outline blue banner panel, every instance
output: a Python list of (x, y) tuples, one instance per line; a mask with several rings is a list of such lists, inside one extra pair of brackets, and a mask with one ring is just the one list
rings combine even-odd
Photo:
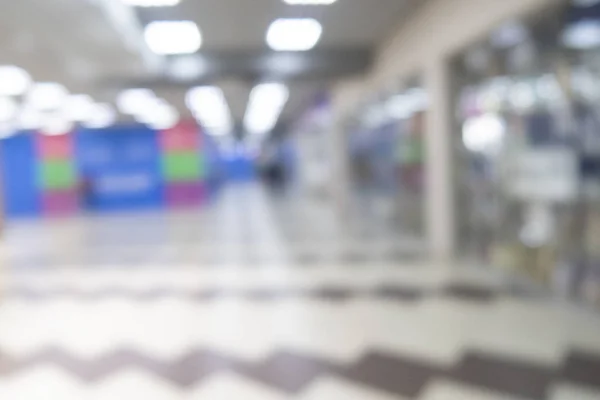
[(160, 165), (160, 149), (156, 131), (139, 125), (121, 126), (99, 130), (81, 130), (77, 136), (76, 147), (77, 164), (80, 172), (83, 202), (88, 209), (98, 211), (136, 209), (150, 207), (164, 206), (163, 181)]
[(13, 217), (19, 217), (36, 216), (41, 213), (41, 199), (36, 177), (37, 169), (37, 157), (35, 143), (33, 136), (29, 133), (22, 133), (0, 141), (0, 162), (2, 173), (2, 183), (4, 196), (3, 203), (5, 214), (8, 218)]

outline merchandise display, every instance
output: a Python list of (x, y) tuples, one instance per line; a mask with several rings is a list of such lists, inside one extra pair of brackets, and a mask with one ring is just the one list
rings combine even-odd
[[(507, 269), (565, 296), (573, 297), (600, 308), (600, 256), (597, 243), (600, 224), (600, 92), (600, 62), (597, 56), (598, 48), (574, 48), (564, 42), (565, 33), (573, 24), (574, 6), (566, 9), (550, 10), (532, 20), (519, 23), (527, 34), (511, 46), (498, 48), (491, 39), (460, 56), (456, 61), (455, 76), (459, 84), (455, 94), (457, 101), (456, 157), (458, 231), (461, 255), (481, 263)], [(475, 65), (470, 61), (475, 51), (489, 55), (482, 62)]]

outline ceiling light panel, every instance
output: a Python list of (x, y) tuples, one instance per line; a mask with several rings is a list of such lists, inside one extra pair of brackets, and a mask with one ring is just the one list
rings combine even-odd
[(17, 104), (13, 98), (7, 97), (0, 97), (0, 122), (4, 123), (13, 120), (16, 116), (18, 112), (18, 108)]
[(248, 106), (244, 120), (244, 126), (247, 132), (256, 135), (262, 135), (270, 132), (275, 126), (283, 109), (289, 98), (289, 90), (284, 84), (270, 83), (257, 85), (251, 92)]
[(188, 107), (199, 122), (210, 134), (217, 135), (226, 135), (232, 132), (233, 126), (230, 110), (228, 106), (223, 92), (219, 87), (211, 86), (193, 88), (186, 94), (186, 103)]
[(47, 115), (43, 116), (42, 123), (40, 127), (40, 131), (43, 135), (52, 136), (58, 136), (67, 134), (72, 132), (74, 127), (74, 123), (68, 118), (60, 112), (52, 112)]
[(83, 124), (86, 128), (96, 129), (100, 129), (108, 127), (116, 123), (117, 117), (117, 113), (111, 105), (107, 103), (101, 103), (99, 104), (94, 104), (93, 111), (90, 116)]
[(165, 100), (156, 97), (153, 102), (150, 103), (143, 113), (136, 115), (136, 121), (145, 124), (151, 128), (157, 130), (163, 130), (172, 128), (179, 122), (180, 116), (176, 109)]
[(43, 125), (43, 113), (29, 108), (22, 108), (17, 116), (16, 121), (16, 126), (18, 129), (29, 130), (35, 130), (40, 129)]
[(62, 84), (51, 82), (45, 82), (41, 83), (36, 83), (30, 90), (27, 95), (25, 105), (39, 111), (53, 111), (62, 108), (69, 95), (67, 90)]
[(189, 54), (197, 52), (200, 48), (202, 44), (202, 35), (197, 25), (191, 21), (155, 21), (147, 25), (145, 29), (144, 36), (147, 44), (154, 53), (161, 55), (166, 55)]
[(317, 20), (308, 18), (300, 18), (298, 19), (277, 19), (271, 24), (268, 30), (266, 39), (269, 46), (276, 51), (306, 51), (315, 47), (319, 41), (321, 37), (323, 29), (321, 25)]
[(19, 96), (25, 94), (29, 88), (32, 82), (30, 75), (22, 68), (15, 66), (0, 66), (0, 95), (7, 96)]
[(64, 113), (70, 120), (78, 122), (82, 122), (88, 119), (94, 110), (94, 101), (89, 95), (81, 94), (72, 95), (67, 98), (64, 109)]
[(139, 7), (169, 7), (178, 5), (180, 2), (180, 0), (120, 0), (124, 3), (130, 6)]
[(135, 115), (142, 112), (147, 108), (149, 104), (153, 102), (155, 98), (154, 92), (149, 89), (143, 89), (137, 88), (135, 89), (128, 89), (121, 92), (117, 97), (116, 103), (118, 108), (121, 113), (129, 115)]
[(195, 55), (187, 55), (183, 56), (177, 57), (166, 66), (166, 73), (169, 78), (179, 81), (190, 81), (198, 79), (206, 71), (207, 67), (205, 60)]
[(562, 38), (564, 44), (570, 48), (584, 50), (596, 48), (600, 47), (600, 21), (596, 20), (583, 20), (570, 25), (564, 30)]
[(338, 1), (336, 0), (284, 0), (284, 2), (290, 5), (330, 5)]

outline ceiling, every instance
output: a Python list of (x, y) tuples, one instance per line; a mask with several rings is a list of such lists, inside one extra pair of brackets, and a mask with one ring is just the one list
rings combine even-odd
[[(258, 80), (277, 79), (289, 82), (291, 96), (281, 118), (290, 119), (303, 110), (328, 81), (342, 75), (364, 71), (368, 66), (373, 49), (408, 12), (418, 0), (340, 0), (332, 6), (288, 6), (280, 0), (183, 0), (178, 6), (166, 8), (133, 8), (123, 5), (120, 0), (20, 0), (3, 3), (0, 15), (0, 64), (16, 64), (26, 69), (36, 81), (57, 81), (65, 84), (72, 93), (87, 93), (102, 101), (114, 101), (117, 92), (126, 87), (150, 86), (185, 113), (184, 94), (188, 87), (198, 84), (218, 84), (223, 90), (233, 115), (238, 123), (243, 117), (250, 90)], [(188, 81), (174, 81), (161, 71), (171, 60), (152, 55), (143, 42), (142, 27), (150, 21), (166, 19), (194, 20), (203, 33), (203, 46), (199, 55), (208, 66), (205, 74)], [(269, 51), (264, 38), (270, 22), (280, 17), (313, 17), (321, 22), (324, 29), (322, 38), (316, 49), (306, 53), (279, 54)]]

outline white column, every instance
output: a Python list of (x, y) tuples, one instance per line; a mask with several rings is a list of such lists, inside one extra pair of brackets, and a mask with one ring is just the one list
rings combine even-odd
[(344, 129), (343, 121), (337, 120), (332, 123), (329, 135), (329, 154), (331, 155), (330, 172), (330, 182), (331, 194), (337, 211), (338, 216), (344, 220), (350, 211), (351, 194), (350, 191), (350, 164), (346, 133)]
[(452, 125), (451, 78), (448, 64), (443, 58), (428, 61), (424, 73), (424, 84), (429, 96), (429, 108), (426, 126), (426, 223), (431, 256), (436, 262), (449, 263), (453, 259), (455, 247), (455, 224), (454, 191), (452, 156)]

